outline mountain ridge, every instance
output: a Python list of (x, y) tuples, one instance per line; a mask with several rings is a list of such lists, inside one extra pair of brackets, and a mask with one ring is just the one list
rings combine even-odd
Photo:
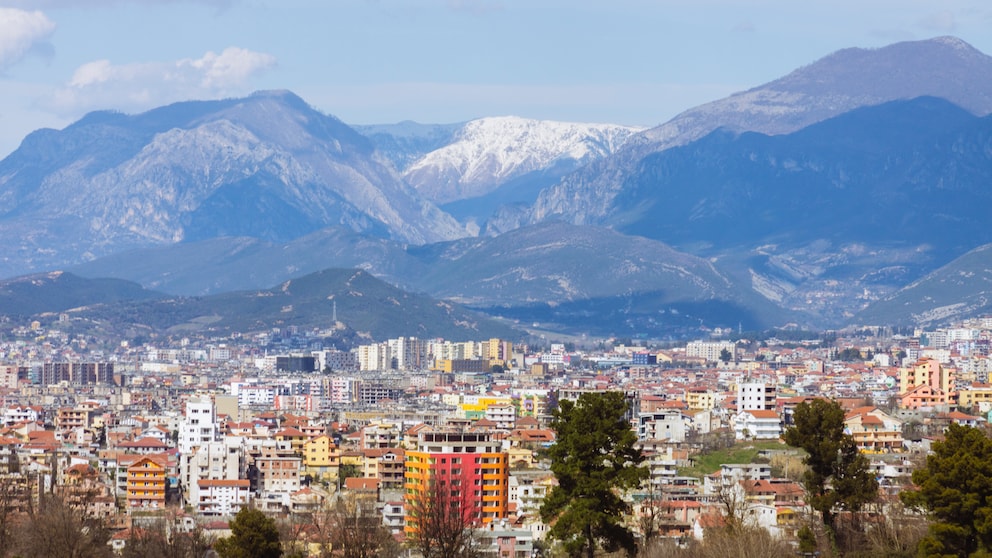
[[(130, 248), (183, 241), (190, 232), (193, 238), (235, 234), (282, 240), (334, 224), (408, 242), (423, 242), (454, 238), (467, 234), (459, 223), (410, 189), (377, 155), (371, 142), (337, 119), (312, 110), (299, 97), (287, 92), (263, 92), (241, 99), (180, 103), (132, 116), (115, 113), (94, 113), (61, 131), (44, 130), (28, 136), (16, 152), (0, 162), (0, 201), (7, 210), (0, 218), (0, 233), (25, 240), (13, 252), (9, 248), (0, 271), (8, 274), (48, 266), (59, 266)], [(272, 213), (272, 220), (255, 222), (241, 218), (246, 209), (258, 214)]]
[[(992, 117), (976, 116), (992, 104), (992, 59), (956, 39), (940, 38), (873, 49), (844, 49), (771, 82), (687, 111), (661, 126), (598, 144), (587, 128), (570, 138), (563, 125), (494, 117), (455, 125), (398, 124), (355, 128), (313, 110), (289, 92), (261, 92), (244, 99), (171, 105), (136, 116), (95, 112), (63, 131), (40, 131), (27, 138), (17, 154), (0, 162), (0, 199), (4, 199), (0, 233), (19, 242), (0, 251), (0, 272), (42, 267), (69, 254), (92, 263), (74, 269), (129, 274), (150, 287), (212, 292), (336, 266), (362, 268), (400, 286), (469, 303), (513, 319), (581, 325), (601, 317), (602, 330), (628, 331), (678, 322), (678, 328), (756, 324), (845, 324), (863, 309), (989, 240), (983, 210), (991, 199), (983, 185), (992, 182)], [(440, 207), (426, 199), (399, 174), (424, 160), (428, 185), (451, 196)], [(485, 185), (473, 190), (458, 181), (478, 178)]]
[[(647, 130), (632, 138), (627, 147), (563, 178), (561, 182), (543, 191), (523, 220), (530, 222), (567, 215), (575, 223), (594, 223), (617, 194), (627, 175), (644, 157), (700, 138), (721, 127), (735, 132), (754, 131), (773, 135), (791, 132), (860, 107), (875, 105), (890, 101), (927, 96), (944, 98), (979, 115), (992, 114), (992, 58), (955, 37), (937, 37), (932, 39), (897, 43), (876, 49), (844, 49), (828, 55), (779, 79), (685, 111), (663, 124)], [(503, 231), (508, 227), (497, 221), (489, 225), (493, 231)]]

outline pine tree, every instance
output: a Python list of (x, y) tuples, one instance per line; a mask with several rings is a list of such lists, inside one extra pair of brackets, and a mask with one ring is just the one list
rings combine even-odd
[(916, 491), (905, 491), (900, 496), (907, 505), (927, 510), (930, 514), (929, 534), (921, 541), (920, 556), (987, 556), (992, 554), (992, 440), (980, 429), (951, 424), (946, 432), (944, 441), (935, 443), (924, 467), (913, 472), (912, 482), (920, 488)]
[(561, 401), (553, 416), (552, 426), (556, 433), (556, 443), (550, 448), (551, 468), (559, 483), (548, 495), (541, 509), (541, 517), (552, 524), (550, 536), (564, 543), (566, 551), (573, 555), (583, 552), (591, 558), (599, 544), (610, 552), (622, 549), (632, 556), (636, 550), (635, 538), (624, 522), (624, 517), (631, 509), (622, 496), (623, 491), (637, 487), (648, 475), (647, 468), (642, 465), (644, 458), (636, 444), (637, 439), (626, 416), (628, 406), (623, 393), (618, 392), (582, 393), (577, 402)]
[(280, 558), (283, 554), (276, 522), (257, 509), (244, 507), (237, 514), (234, 519), (230, 522), (231, 536), (218, 540), (214, 547), (220, 558)]
[(823, 522), (831, 536), (835, 535), (835, 519), (838, 511), (856, 512), (877, 497), (878, 483), (870, 472), (868, 459), (860, 453), (852, 436), (844, 432), (844, 411), (837, 402), (820, 399), (815, 399), (808, 403), (801, 403), (795, 408), (794, 425), (786, 430), (784, 439), (787, 444), (804, 449), (808, 454), (804, 461), (808, 468), (802, 481), (809, 494), (811, 507), (820, 513)]

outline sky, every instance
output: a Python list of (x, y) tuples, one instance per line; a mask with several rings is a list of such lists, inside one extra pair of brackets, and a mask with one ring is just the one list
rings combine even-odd
[(0, 157), (6, 157), (33, 129), (63, 128), (93, 109), (135, 113), (182, 100), (238, 97), (263, 89), (290, 89), (319, 110), (351, 124), (378, 124), (411, 120), (423, 123), (454, 123), (487, 116), (512, 115), (537, 119), (649, 126), (661, 124), (685, 109), (765, 83), (840, 49), (851, 47), (874, 48), (901, 41), (953, 35), (992, 55), (992, 2), (985, 0), (0, 0)]

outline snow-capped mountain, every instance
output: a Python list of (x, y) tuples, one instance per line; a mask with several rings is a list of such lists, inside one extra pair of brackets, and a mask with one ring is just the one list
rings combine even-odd
[(91, 114), (62, 131), (40, 130), (28, 136), (19, 149), (0, 163), (0, 235), (21, 241), (4, 244), (0, 273), (18, 273), (77, 262), (125, 249), (223, 236), (248, 236), (271, 240), (289, 240), (331, 225), (416, 244), (457, 238), (466, 234), (456, 221), (408, 187), (389, 165), (380, 160), (371, 142), (335, 118), (317, 112), (290, 92), (261, 92), (244, 99), (180, 103), (133, 116), (106, 112)]
[(455, 134), (452, 142), (423, 156), (404, 170), (405, 180), (427, 198), (439, 205), (489, 194), (504, 184), (527, 174), (551, 169), (570, 170), (616, 152), (639, 128), (607, 124), (589, 124), (534, 120), (509, 116), (476, 119), (467, 123)]

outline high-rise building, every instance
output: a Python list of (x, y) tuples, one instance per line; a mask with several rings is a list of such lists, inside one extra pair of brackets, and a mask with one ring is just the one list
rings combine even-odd
[(213, 401), (206, 397), (201, 398), (191, 398), (186, 402), (185, 411), (185, 419), (179, 424), (178, 441), (178, 447), (180, 454), (189, 454), (193, 448), (218, 439), (218, 432), (215, 409)]
[(693, 341), (686, 344), (686, 356), (700, 358), (714, 362), (719, 360), (723, 351), (727, 351), (732, 357), (735, 353), (736, 345), (733, 341)]
[(418, 529), (416, 513), (423, 498), (438, 498), (443, 492), (444, 496), (450, 498), (449, 502), (462, 510), (467, 521), (474, 524), (487, 524), (507, 516), (509, 467), (508, 456), (492, 433), (428, 429), (418, 433), (417, 451), (408, 451), (405, 456), (406, 522), (405, 530), (409, 535)]
[(109, 362), (45, 362), (42, 369), (41, 380), (41, 385), (52, 385), (64, 382), (77, 386), (100, 384), (110, 385), (114, 383), (114, 364)]
[(762, 382), (742, 380), (738, 385), (737, 396), (737, 411), (758, 411), (775, 410), (777, 401), (776, 386)]

